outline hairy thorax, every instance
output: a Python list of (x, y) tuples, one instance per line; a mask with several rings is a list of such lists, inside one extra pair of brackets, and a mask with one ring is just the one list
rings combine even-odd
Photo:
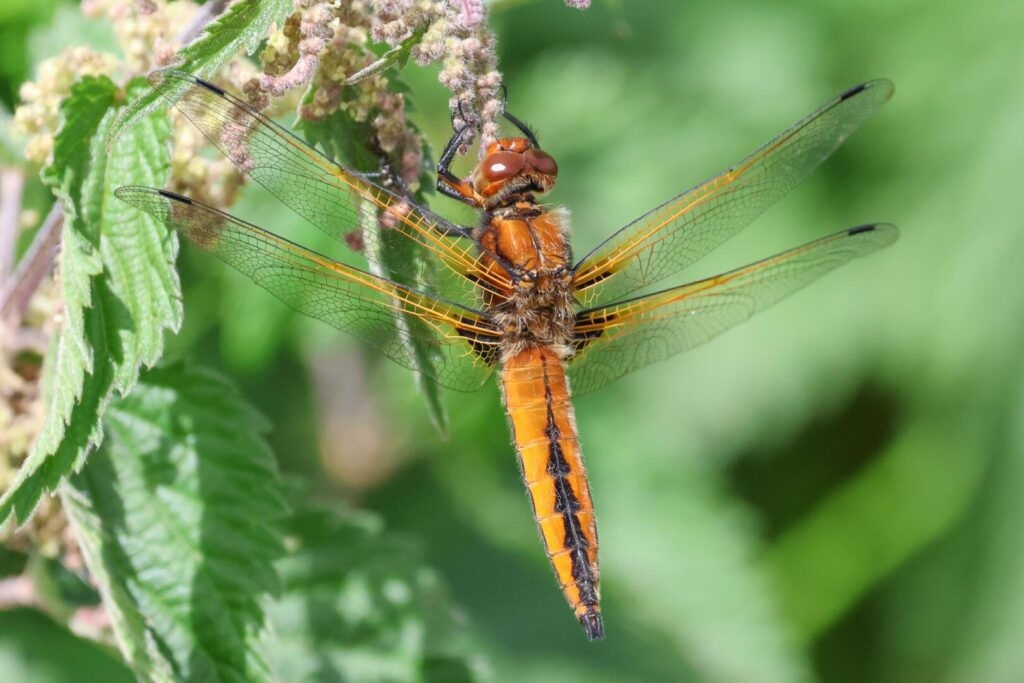
[(568, 212), (563, 209), (547, 211), (539, 207), (529, 198), (494, 210), (478, 231), (477, 236), (486, 256), (495, 257), (510, 270), (514, 284), (512, 290), (490, 293), (487, 300), (488, 311), (502, 338), (502, 352), (505, 357), (517, 354), (526, 349), (542, 347), (555, 349), (563, 359), (570, 353), (574, 316), (574, 302), (572, 291), (571, 251), (568, 240)]

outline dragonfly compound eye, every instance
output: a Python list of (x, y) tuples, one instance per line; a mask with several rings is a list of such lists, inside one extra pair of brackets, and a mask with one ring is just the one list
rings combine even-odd
[(526, 160), (534, 169), (543, 174), (556, 176), (558, 172), (558, 166), (554, 158), (542, 150), (534, 148), (529, 150), (525, 153)]
[(498, 151), (486, 157), (482, 165), (482, 173), (487, 180), (492, 182), (507, 179), (521, 172), (525, 166), (525, 160), (522, 154), (509, 151)]

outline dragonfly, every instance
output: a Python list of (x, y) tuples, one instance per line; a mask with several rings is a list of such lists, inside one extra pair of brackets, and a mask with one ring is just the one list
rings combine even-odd
[[(226, 90), (177, 70), (151, 73), (150, 82), (243, 172), (304, 218), (365, 258), (366, 268), (347, 265), (212, 207), (163, 189), (129, 186), (118, 188), (116, 196), (152, 216), (232, 266), (296, 310), (356, 336), (395, 361), (456, 391), (476, 391), (496, 373), (513, 446), (545, 549), (564, 596), (590, 640), (605, 635), (600, 603), (597, 525), (571, 397), (592, 391), (630, 372), (706, 342), (841, 265), (894, 243), (898, 228), (884, 223), (855, 226), (726, 273), (649, 292), (742, 230), (819, 165), (893, 94), (889, 80), (870, 81), (845, 91), (724, 172), (664, 202), (618, 230), (580, 259), (573, 259), (567, 211), (542, 204), (539, 198), (554, 187), (560, 169), (529, 127), (506, 111), (502, 115), (518, 134), (490, 142), (469, 177), (459, 178), (450, 167), (471, 129), (458, 127), (437, 162), (437, 191), (480, 210), (478, 225), (460, 226), (411, 201), (407, 193), (341, 165)], [(382, 277), (386, 232), (413, 245), (423, 260), (397, 278)], [(345, 239), (360, 230), (360, 240)]]

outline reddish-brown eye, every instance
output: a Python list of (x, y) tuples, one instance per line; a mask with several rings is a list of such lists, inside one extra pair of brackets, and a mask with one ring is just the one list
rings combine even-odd
[(556, 162), (552, 156), (541, 150), (537, 149), (530, 149), (525, 154), (527, 160), (533, 168), (543, 174), (555, 176), (558, 172), (558, 167)]
[(496, 181), (506, 179), (515, 175), (521, 171), (525, 165), (525, 160), (522, 154), (506, 151), (500, 151), (489, 155), (484, 161), (482, 167), (483, 175), (490, 181)]

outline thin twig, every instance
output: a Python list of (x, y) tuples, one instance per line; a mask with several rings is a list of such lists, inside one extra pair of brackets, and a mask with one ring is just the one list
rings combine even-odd
[(64, 216), (61, 206), (58, 202), (52, 208), (44, 221), (29, 250), (10, 279), (0, 291), (0, 320), (20, 319), (27, 308), (28, 304), (37, 288), (50, 271), (58, 249)]
[(186, 45), (200, 36), (207, 25), (225, 10), (229, 0), (211, 0), (199, 8), (187, 26), (176, 36), (176, 41), (182, 45)]
[(24, 183), (24, 171), (16, 167), (2, 167), (0, 171), (0, 286), (5, 285), (13, 267), (16, 245), (19, 232), (19, 216), (22, 204), (22, 195)]

